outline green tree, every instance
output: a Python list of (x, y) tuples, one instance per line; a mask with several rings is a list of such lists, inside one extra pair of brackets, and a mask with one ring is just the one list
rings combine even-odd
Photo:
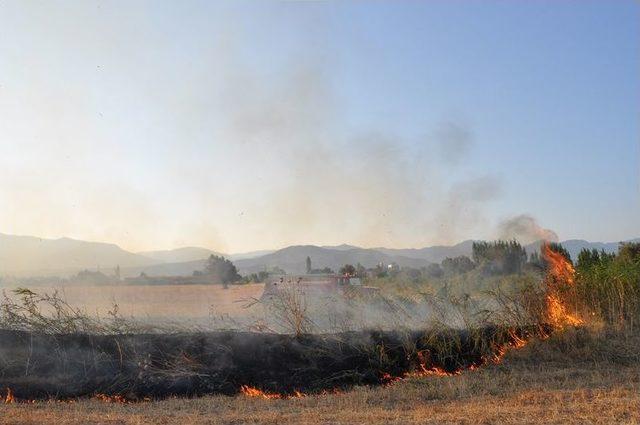
[(580, 252), (578, 256), (576, 265), (579, 270), (586, 270), (600, 263), (601, 259), (600, 254), (596, 249), (588, 250), (590, 249), (583, 248)]
[(306, 274), (310, 274), (312, 269), (312, 265), (311, 260), (309, 256), (307, 256), (306, 259)]
[(356, 272), (356, 268), (352, 265), (351, 264), (347, 264), (343, 266), (339, 271), (340, 274), (350, 276), (355, 276)]
[[(571, 258), (570, 254), (567, 249), (563, 247), (560, 243), (552, 242), (550, 242), (548, 246), (550, 250), (560, 254), (565, 257), (566, 260), (573, 265), (573, 262)], [(540, 250), (544, 249), (544, 245), (542, 245)], [(543, 258), (544, 258), (544, 253), (542, 254)]]
[(622, 242), (619, 248), (618, 257), (620, 261), (627, 262), (633, 262), (640, 261), (640, 242)]
[(472, 256), (476, 265), (481, 266), (484, 272), (494, 274), (507, 274), (520, 273), (527, 260), (527, 255), (525, 249), (516, 240), (506, 241), (499, 240), (492, 242), (474, 242), (472, 246)]
[(443, 272), (442, 268), (440, 264), (434, 263), (432, 263), (425, 267), (425, 273), (428, 277), (439, 278), (443, 276)]
[(444, 273), (449, 275), (454, 274), (460, 274), (465, 273), (474, 269), (475, 265), (473, 261), (468, 257), (466, 256), (460, 256), (453, 258), (446, 258), (442, 261), (441, 266)]
[(208, 259), (206, 264), (204, 273), (215, 281), (222, 283), (226, 289), (230, 283), (241, 280), (241, 277), (238, 273), (237, 269), (233, 263), (221, 256), (217, 256), (212, 254)]

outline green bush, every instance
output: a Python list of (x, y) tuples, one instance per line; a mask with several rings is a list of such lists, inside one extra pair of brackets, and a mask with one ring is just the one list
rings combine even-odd
[(640, 249), (640, 244), (622, 244), (618, 256), (586, 250), (580, 253), (577, 269), (575, 289), (576, 307), (589, 314), (598, 316), (609, 325), (631, 329), (637, 326), (640, 319)]

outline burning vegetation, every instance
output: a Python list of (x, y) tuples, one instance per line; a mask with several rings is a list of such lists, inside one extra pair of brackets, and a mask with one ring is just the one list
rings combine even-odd
[[(549, 244), (543, 244), (542, 249), (543, 255), (548, 264), (545, 280), (547, 292), (546, 299), (547, 303), (548, 323), (557, 328), (561, 328), (566, 325), (575, 326), (583, 324), (583, 321), (574, 313), (569, 313), (569, 307), (566, 300), (575, 288), (575, 269), (567, 257), (561, 252), (553, 250)], [(575, 299), (575, 296), (570, 297)]]
[(110, 321), (98, 321), (67, 305), (58, 296), (40, 295), (22, 289), (22, 303), (5, 300), (2, 307), (0, 338), (0, 386), (6, 389), (5, 404), (16, 400), (94, 398), (116, 403), (174, 396), (195, 396), (207, 394), (241, 394), (268, 399), (304, 397), (309, 394), (325, 394), (343, 391), (357, 385), (389, 385), (408, 377), (451, 376), (500, 361), (509, 350), (521, 348), (533, 338), (545, 338), (553, 332), (584, 324), (585, 304), (580, 295), (584, 290), (584, 272), (576, 271), (569, 258), (550, 243), (541, 247), (546, 271), (539, 287), (523, 290), (518, 297), (495, 297), (500, 308), (478, 320), (463, 319), (464, 326), (454, 327), (445, 325), (446, 314), (440, 324), (432, 322), (422, 328), (366, 329), (328, 333), (312, 333), (305, 300), (300, 293), (285, 291), (280, 293), (279, 316), (293, 327), (289, 333), (242, 331), (237, 330), (194, 332), (142, 329), (122, 319), (114, 311)]

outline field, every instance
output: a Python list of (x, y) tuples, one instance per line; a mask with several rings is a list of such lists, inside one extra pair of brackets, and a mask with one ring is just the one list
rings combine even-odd
[[(57, 287), (32, 287), (34, 291), (40, 293), (51, 293), (55, 290), (59, 291), (61, 297), (74, 307), (80, 308), (88, 314), (104, 317), (117, 303), (121, 315), (125, 317), (132, 317), (142, 319), (172, 318), (178, 320), (201, 320), (214, 315), (227, 315), (234, 316), (246, 314), (242, 300), (261, 296), (263, 289), (263, 284), (232, 285), (229, 289), (224, 289), (219, 285), (129, 285), (112, 285), (90, 286), (69, 285)], [(12, 295), (8, 290), (7, 295)]]
[(106, 402), (95, 399), (87, 399), (72, 403), (60, 403), (10, 404), (0, 405), (0, 424), (44, 423), (71, 424), (170, 424), (179, 423), (202, 424), (297, 424), (301, 423), (364, 424), (408, 423), (457, 424), (495, 423), (512, 424), (543, 423), (568, 424), (639, 424), (640, 417), (640, 340), (638, 336), (615, 337), (592, 330), (568, 330), (565, 334), (553, 336), (549, 340), (532, 342), (522, 349), (509, 352), (502, 363), (455, 376), (431, 376), (408, 379), (386, 387), (358, 387), (349, 392), (280, 400), (271, 400), (240, 395), (234, 397), (212, 396), (197, 398), (177, 398), (128, 404)]
[[(8, 403), (0, 406), (0, 423), (120, 424), (221, 423), (292, 424), (477, 423), (640, 424), (640, 330), (637, 325), (640, 314), (640, 245), (621, 248), (620, 255), (579, 260), (576, 270), (566, 257), (548, 247), (546, 272), (536, 286), (519, 286), (522, 277), (515, 275), (512, 295), (494, 293), (500, 314), (474, 309), (471, 297), (430, 304), (436, 313), (444, 306), (443, 317), (420, 330), (398, 327), (392, 332), (372, 329), (337, 333), (308, 333), (305, 326), (309, 311), (297, 285), (278, 295), (276, 317), (292, 325), (284, 334), (256, 330), (203, 332), (175, 330), (150, 333), (116, 317), (98, 322), (75, 309), (57, 299), (21, 290), (18, 303), (5, 298), (1, 309), (4, 333), (0, 335), (0, 378)], [(217, 299), (217, 311), (230, 316), (246, 314), (236, 301), (258, 295), (259, 285), (231, 289), (183, 288), (180, 296), (151, 294), (151, 288), (124, 288), (127, 308), (138, 309), (147, 302), (181, 310), (180, 318), (202, 318), (204, 310), (189, 309), (188, 304)], [(414, 312), (424, 312), (422, 303), (403, 294), (399, 299), (406, 307), (418, 303)], [(450, 326), (453, 312), (465, 326)], [(391, 310), (392, 316), (411, 310)], [(149, 292), (134, 297), (136, 290)], [(380, 303), (369, 298), (366, 305)]]

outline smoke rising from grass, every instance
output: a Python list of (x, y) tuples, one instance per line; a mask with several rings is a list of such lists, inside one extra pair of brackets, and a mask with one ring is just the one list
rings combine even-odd
[(515, 239), (525, 244), (541, 240), (557, 242), (558, 240), (558, 235), (552, 230), (543, 228), (537, 223), (536, 219), (529, 215), (523, 214), (511, 218), (500, 223), (498, 230), (498, 238), (506, 240), (511, 239)]

